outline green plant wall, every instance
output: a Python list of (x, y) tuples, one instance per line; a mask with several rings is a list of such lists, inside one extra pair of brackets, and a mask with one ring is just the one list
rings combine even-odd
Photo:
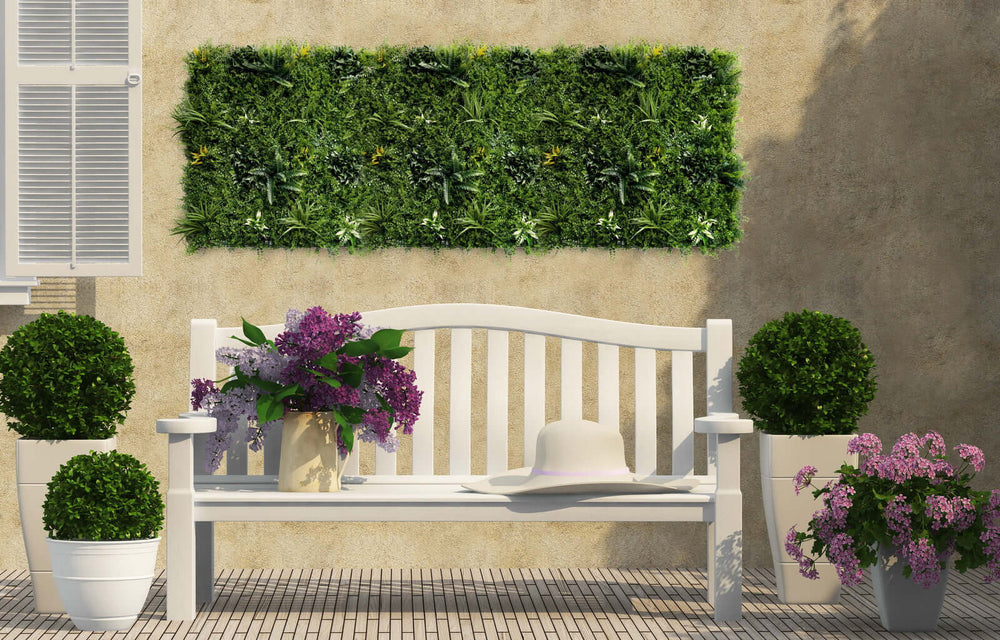
[(742, 187), (742, 163), (733, 150), (738, 74), (735, 56), (726, 52), (643, 44), (614, 47), (558, 47), (533, 51), (522, 47), (382, 47), (375, 50), (288, 45), (270, 47), (203, 46), (188, 54), (186, 96), (174, 113), (187, 161), (184, 174), (184, 215), (175, 229), (193, 250), (205, 247), (475, 247), (543, 249), (559, 247), (700, 247), (704, 252), (731, 246), (740, 236), (738, 213)]

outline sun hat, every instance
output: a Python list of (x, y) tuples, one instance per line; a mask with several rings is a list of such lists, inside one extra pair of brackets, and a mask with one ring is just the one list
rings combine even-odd
[(537, 436), (534, 466), (516, 469), (462, 485), (466, 489), (482, 493), (511, 495), (534, 493), (654, 493), (687, 491), (699, 485), (697, 480), (686, 478), (660, 481), (638, 480), (625, 464), (624, 442), (618, 429), (587, 420), (562, 420), (542, 426)]

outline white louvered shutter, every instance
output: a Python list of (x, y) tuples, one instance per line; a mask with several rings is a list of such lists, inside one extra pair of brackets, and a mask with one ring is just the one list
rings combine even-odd
[(141, 91), (139, 80), (141, 53), (141, 0), (6, 0), (4, 17), (5, 193), (5, 267), (7, 275), (60, 276), (110, 276), (141, 275)]

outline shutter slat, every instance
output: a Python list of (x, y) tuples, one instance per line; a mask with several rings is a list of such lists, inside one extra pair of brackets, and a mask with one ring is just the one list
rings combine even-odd
[(23, 65), (37, 65), (70, 64), (72, 36), (71, 5), (70, 0), (60, 0), (56, 2), (41, 0), (20, 0), (18, 7), (18, 62)]

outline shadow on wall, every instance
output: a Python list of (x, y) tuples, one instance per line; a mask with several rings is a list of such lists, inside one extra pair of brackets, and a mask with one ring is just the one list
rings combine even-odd
[[(1000, 5), (990, 0), (918, 3), (907, 0), (889, 0), (869, 29), (857, 30), (850, 17), (850, 3), (838, 2), (829, 14), (831, 38), (816, 77), (799, 79), (816, 87), (805, 102), (799, 133), (789, 140), (759, 138), (742, 149), (751, 178), (744, 200), (744, 238), (736, 248), (711, 262), (706, 317), (733, 318), (736, 361), (751, 335), (766, 321), (805, 307), (851, 319), (876, 357), (879, 390), (859, 430), (873, 432), (890, 443), (903, 432), (938, 430), (950, 445), (967, 442), (981, 446), (991, 463), (976, 482), (977, 488), (1000, 487), (1000, 444), (993, 400), (1000, 389), (1000, 128)], [(746, 566), (771, 566), (760, 494), (757, 436), (742, 438), (742, 480), (744, 496), (744, 559)], [(676, 546), (685, 546), (693, 566), (705, 566), (704, 537), (671, 524), (648, 532), (661, 541), (654, 562), (670, 567)], [(611, 557), (622, 541), (614, 533), (608, 543)]]
[(38, 278), (40, 285), (31, 289), (31, 304), (23, 306), (0, 306), (0, 336), (8, 336), (21, 326), (39, 318), (42, 313), (56, 313), (60, 310), (80, 315), (96, 316), (96, 277), (74, 278)]

